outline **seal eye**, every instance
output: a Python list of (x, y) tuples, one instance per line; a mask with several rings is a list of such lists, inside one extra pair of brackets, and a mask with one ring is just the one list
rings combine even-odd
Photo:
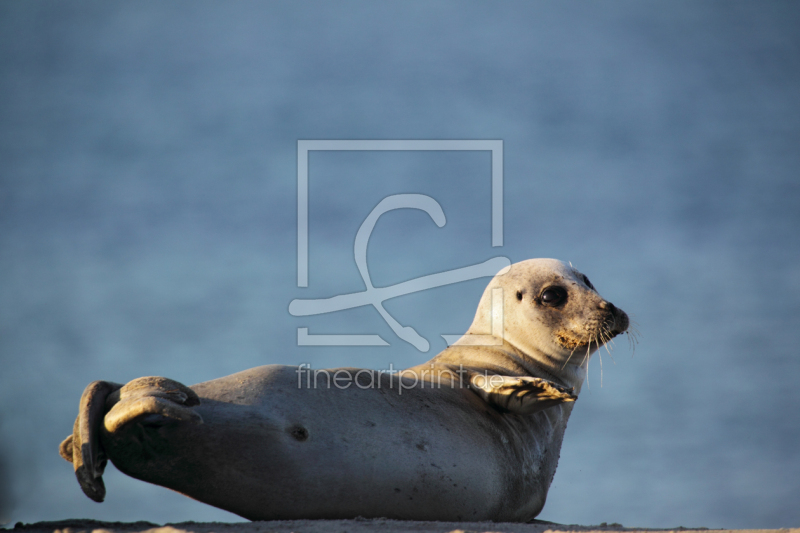
[(586, 275), (582, 275), (584, 283), (591, 289), (596, 291), (595, 287), (591, 283)]
[(522, 291), (517, 291), (516, 296), (517, 300), (520, 301), (522, 300), (523, 296), (521, 292)]
[(556, 306), (562, 303), (566, 300), (567, 294), (563, 288), (555, 286), (557, 287), (550, 287), (544, 290), (540, 296), (541, 302), (545, 305), (552, 306)]

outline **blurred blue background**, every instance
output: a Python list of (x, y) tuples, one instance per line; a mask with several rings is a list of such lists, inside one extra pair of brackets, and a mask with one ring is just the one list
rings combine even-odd
[[(797, 353), (800, 299), (800, 4), (788, 1), (451, 2), (447, 1), (366, 2), (50, 1), (0, 2), (0, 522), (32, 521), (79, 517), (127, 521), (236, 520), (240, 518), (107, 469), (107, 502), (98, 505), (85, 497), (56, 447), (71, 431), (81, 391), (93, 379), (125, 382), (142, 375), (163, 375), (191, 384), (268, 363), (395, 368), (421, 363), (445, 346), (440, 336), (466, 330), (487, 278), (396, 298), (385, 305), (401, 323), (413, 326), (433, 344), (426, 354), (399, 340), (371, 307), (300, 319), (287, 313), (290, 300), (363, 290), (352, 253), (354, 235), (367, 213), (387, 194), (428, 193), (441, 204), (449, 221), (440, 229), (421, 211), (395, 211), (381, 218), (369, 244), (370, 274), (382, 286), (504, 255), (514, 261), (543, 256), (568, 260), (587, 274), (602, 294), (631, 314), (642, 334), (634, 356), (623, 337), (610, 357), (591, 361), (590, 380), (574, 410), (543, 519), (564, 523), (616, 522), (641, 527), (773, 528), (800, 525), (800, 358)], [(501, 139), (504, 144), (504, 247), (491, 248), (489, 152), (313, 152), (310, 157), (309, 288), (297, 288), (297, 139)], [(327, 348), (296, 346), (297, 327), (316, 333), (379, 333), (391, 347)]]

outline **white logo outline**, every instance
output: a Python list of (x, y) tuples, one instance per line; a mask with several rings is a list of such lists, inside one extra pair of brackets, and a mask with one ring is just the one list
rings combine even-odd
[[(388, 211), (405, 208), (424, 210), (440, 228), (446, 223), (445, 215), (439, 203), (430, 196), (419, 194), (398, 194), (386, 197), (373, 209), (359, 228), (354, 245), (354, 257), (367, 290), (323, 299), (295, 299), (290, 303), (289, 312), (294, 316), (306, 316), (327, 313), (367, 305), (374, 307), (398, 337), (424, 352), (429, 351), (430, 343), (411, 326), (403, 326), (386, 311), (381, 303), (387, 299), (432, 288), (493, 275), (510, 265), (510, 259), (503, 257), (495, 257), (482, 263), (425, 276), (386, 287), (376, 288), (372, 285), (366, 261), (366, 251), (370, 235), (379, 217)], [(386, 150), (490, 150), (492, 155), (492, 247), (503, 246), (502, 186), (502, 140), (298, 140), (298, 287), (308, 287), (308, 152), (314, 150), (345, 151)], [(298, 328), (298, 346), (384, 346), (389, 344), (378, 335), (313, 335), (308, 333), (308, 328)], [(490, 335), (469, 335), (468, 345), (495, 345), (502, 342), (502, 326), (499, 330), (500, 338)], [(498, 310), (494, 304), (497, 298), (493, 298), (493, 316), (497, 314), (502, 325), (502, 299)], [(442, 335), (448, 344), (453, 344), (461, 335)], [(493, 319), (492, 333), (497, 334)]]

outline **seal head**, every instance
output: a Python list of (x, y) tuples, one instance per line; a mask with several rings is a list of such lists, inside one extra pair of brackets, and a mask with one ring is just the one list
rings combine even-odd
[[(514, 375), (528, 375), (552, 380), (561, 385), (579, 390), (586, 375), (586, 363), (596, 350), (617, 335), (627, 330), (629, 323), (627, 314), (599, 295), (587, 277), (569, 264), (555, 259), (532, 259), (514, 264), (500, 272), (489, 283), (482, 296), (473, 322), (466, 335), (440, 356), (440, 360), (454, 361), (460, 359), (467, 365), (474, 360), (497, 365), (496, 372)], [(499, 336), (497, 346), (472, 347), (471, 336)], [(502, 307), (497, 309), (498, 293), (502, 295)]]

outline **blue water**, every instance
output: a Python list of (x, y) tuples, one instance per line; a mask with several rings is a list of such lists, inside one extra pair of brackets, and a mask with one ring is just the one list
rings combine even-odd
[[(70, 433), (82, 388), (95, 378), (123, 382), (144, 375), (163, 375), (190, 384), (267, 363), (396, 368), (420, 363), (445, 346), (439, 335), (465, 331), (487, 278), (388, 300), (386, 310), (432, 342), (429, 354), (400, 341), (372, 308), (301, 318), (288, 314), (289, 301), (364, 290), (353, 257), (353, 238), (366, 214), (387, 194), (424, 193), (440, 202), (448, 221), (441, 229), (419, 210), (385, 214), (372, 234), (368, 256), (372, 281), (380, 287), (502, 255), (514, 260), (556, 256), (585, 271), (602, 294), (632, 315), (642, 336), (634, 356), (623, 336), (610, 357), (592, 361), (589, 379), (570, 421), (557, 474), (541, 519), (564, 523), (616, 522), (641, 527), (773, 528), (800, 525), (800, 358), (797, 354), (800, 308), (800, 6), (792, 2), (369, 2), (28, 2), (0, 2), (0, 509), (0, 523), (82, 517), (110, 520), (238, 520), (232, 515), (107, 469), (108, 500), (99, 506), (84, 497), (56, 446)], [(309, 161), (309, 287), (297, 288), (297, 139), (498, 139), (504, 142), (504, 246), (492, 248), (489, 152), (312, 152)], [(390, 347), (297, 347), (297, 327), (316, 333), (380, 334)]]

